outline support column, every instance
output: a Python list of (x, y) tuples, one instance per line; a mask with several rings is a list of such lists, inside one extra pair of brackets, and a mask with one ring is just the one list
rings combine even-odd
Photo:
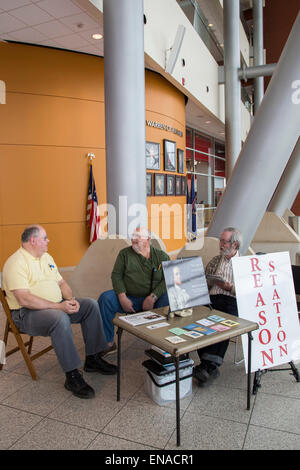
[(226, 178), (228, 179), (237, 160), (241, 149), (241, 85), (238, 76), (238, 71), (240, 68), (240, 15), (239, 0), (224, 0), (223, 4), (224, 48), (224, 63), (225, 85), (225, 134), (226, 156)]
[[(263, 0), (253, 0), (253, 44), (254, 62), (254, 66), (258, 66), (263, 65), (264, 60), (263, 51)], [(256, 113), (259, 107), (264, 95), (264, 77), (258, 77), (254, 79), (254, 113)]]
[(295, 200), (300, 189), (300, 138), (299, 138), (278, 185), (269, 205), (268, 210), (275, 213), (279, 216), (282, 217), (287, 209), (291, 208)]
[[(139, 224), (147, 226), (146, 176), (145, 157), (145, 82), (144, 59), (144, 31), (143, 0), (104, 0), (103, 5), (104, 31), (104, 68), (105, 90), (105, 117), (106, 151), (107, 201), (114, 209), (109, 209), (108, 222), (109, 234), (117, 233), (125, 236)], [(114, 219), (116, 214), (116, 224)]]
[(207, 236), (218, 237), (224, 227), (234, 226), (240, 229), (243, 234), (244, 240), (241, 250), (241, 254), (245, 253), (250, 244), (269, 203), (299, 137), (300, 121), (300, 107), (298, 78), (300, 74), (300, 65), (298, 47), (300, 40), (300, 13), (297, 18), (290, 34), (279, 61), (257, 113), (227, 187), (212, 220), (207, 232)]

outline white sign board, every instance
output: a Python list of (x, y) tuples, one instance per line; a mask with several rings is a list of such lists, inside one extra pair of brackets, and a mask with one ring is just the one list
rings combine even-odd
[[(239, 317), (255, 322), (259, 325), (259, 329), (253, 332), (252, 355), (252, 361), (251, 372), (266, 369), (300, 359), (300, 330), (296, 299), (289, 254), (288, 252), (239, 257), (232, 258), (232, 262)], [(243, 334), (242, 338), (246, 372), (247, 372), (248, 341)]]

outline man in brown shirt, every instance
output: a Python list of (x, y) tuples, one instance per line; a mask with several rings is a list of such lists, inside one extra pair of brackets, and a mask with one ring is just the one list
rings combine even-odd
[[(234, 256), (238, 256), (238, 250), (242, 241), (242, 235), (236, 228), (228, 227), (223, 230), (220, 236), (220, 254), (212, 259), (208, 264), (205, 271), (207, 279), (212, 308), (237, 316), (238, 312), (235, 294), (232, 265), (231, 261)], [(197, 350), (201, 363), (194, 368), (193, 375), (198, 381), (200, 386), (206, 386), (211, 384), (213, 380), (220, 375), (219, 367), (222, 363), (230, 341), (228, 340)]]

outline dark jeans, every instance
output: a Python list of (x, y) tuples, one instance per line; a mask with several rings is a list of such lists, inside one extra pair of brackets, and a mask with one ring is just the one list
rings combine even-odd
[[(200, 360), (204, 360), (212, 362), (217, 365), (220, 366), (222, 363), (229, 344), (229, 340), (226, 340), (198, 350), (197, 350)], [(236, 298), (225, 295), (219, 294), (210, 296), (212, 308), (233, 315), (238, 316), (238, 312)]]

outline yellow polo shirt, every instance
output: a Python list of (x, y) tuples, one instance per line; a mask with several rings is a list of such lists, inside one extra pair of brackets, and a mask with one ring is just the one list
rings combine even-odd
[(54, 302), (60, 302), (62, 299), (62, 294), (58, 283), (63, 279), (60, 275), (53, 259), (48, 253), (44, 253), (41, 258), (36, 258), (22, 247), (9, 257), (4, 265), (2, 279), (2, 286), (6, 293), (8, 305), (12, 309), (20, 309), (21, 307), (13, 293), (11, 291), (19, 289), (27, 289), (33, 294), (41, 298)]

